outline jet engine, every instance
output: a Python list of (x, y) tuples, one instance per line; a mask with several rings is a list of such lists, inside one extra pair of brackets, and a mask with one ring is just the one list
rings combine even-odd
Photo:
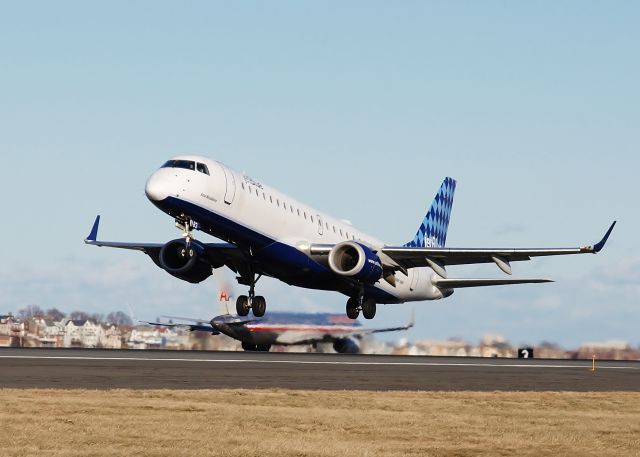
[(166, 243), (160, 250), (158, 260), (160, 266), (171, 275), (178, 278), (191, 283), (200, 283), (212, 274), (212, 266), (206, 257), (206, 251), (203, 245), (197, 241), (191, 240), (187, 247), (186, 239), (176, 239)]
[(359, 353), (360, 349), (359, 342), (352, 338), (345, 338), (334, 341), (333, 346), (334, 350), (338, 353), (345, 353), (354, 354)]
[(381, 278), (383, 271), (382, 264), (379, 257), (368, 247), (353, 241), (345, 241), (335, 245), (331, 250), (328, 257), (328, 263), (333, 272), (340, 275), (350, 277), (356, 280), (371, 284), (376, 282)]

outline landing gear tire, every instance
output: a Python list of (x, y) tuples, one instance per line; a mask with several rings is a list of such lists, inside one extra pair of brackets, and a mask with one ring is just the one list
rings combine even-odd
[(256, 345), (245, 342), (242, 342), (241, 346), (244, 351), (255, 351), (256, 349)]
[(239, 316), (247, 316), (249, 312), (250, 306), (249, 300), (248, 296), (244, 295), (239, 295), (236, 301), (236, 311)]
[(363, 317), (366, 319), (372, 319), (375, 317), (376, 311), (377, 305), (376, 307), (376, 302), (372, 299), (365, 299), (361, 305)]
[(357, 319), (360, 313), (359, 304), (357, 299), (353, 297), (352, 297), (348, 299), (346, 306), (346, 312), (347, 316), (351, 319)]
[(256, 296), (252, 299), (251, 306), (252, 310), (255, 317), (263, 317), (266, 311), (266, 301), (264, 297), (262, 296)]
[(257, 345), (246, 342), (242, 342), (241, 344), (243, 351), (247, 351), (268, 352), (270, 350), (271, 346), (272, 345), (265, 344), (267, 345)]

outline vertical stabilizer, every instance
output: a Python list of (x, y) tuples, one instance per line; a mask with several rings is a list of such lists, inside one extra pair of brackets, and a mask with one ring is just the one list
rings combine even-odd
[(442, 183), (438, 192), (420, 226), (413, 240), (405, 244), (405, 246), (412, 247), (444, 247), (449, 223), (456, 183), (454, 179), (446, 177)]

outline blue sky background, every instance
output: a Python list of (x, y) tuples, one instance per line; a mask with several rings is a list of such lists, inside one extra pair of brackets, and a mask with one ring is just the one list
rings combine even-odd
[[(503, 2), (157, 2), (58, 2), (0, 3), (0, 188), (3, 194), (2, 261), (0, 267), (0, 311), (14, 311), (28, 304), (104, 313), (133, 305), (140, 317), (151, 319), (166, 313), (205, 317), (217, 313), (215, 282), (194, 286), (174, 279), (137, 253), (87, 247), (82, 244), (96, 213), (102, 214), (101, 237), (109, 240), (166, 241), (179, 235), (171, 220), (147, 202), (143, 191), (146, 178), (170, 156), (183, 153), (200, 153), (222, 161), (393, 244), (411, 239), (444, 175), (459, 181), (447, 243), (452, 246), (571, 246), (596, 242), (614, 218), (620, 222), (602, 255), (543, 259), (514, 265), (514, 275), (556, 278), (555, 284), (460, 290), (446, 300), (416, 304), (418, 326), (407, 335), (411, 339), (459, 336), (474, 341), (486, 332), (502, 333), (517, 344), (549, 340), (572, 346), (587, 340), (621, 339), (640, 344), (640, 263), (637, 208), (640, 131), (640, 8), (636, 2), (547, 2), (531, 4)], [(268, 297), (270, 309), (344, 310), (344, 298), (339, 294), (291, 288), (272, 280), (262, 280), (260, 292)], [(381, 308), (375, 326), (405, 320), (412, 305)], [(495, 266), (451, 268), (450, 276), (501, 276)]]

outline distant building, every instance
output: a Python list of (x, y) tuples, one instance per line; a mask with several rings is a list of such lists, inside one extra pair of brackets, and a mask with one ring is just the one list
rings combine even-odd
[(102, 326), (99, 325), (90, 320), (70, 320), (65, 324), (64, 347), (77, 347), (94, 348), (99, 347), (100, 341), (102, 340), (104, 332)]
[(553, 343), (543, 342), (539, 345), (534, 347), (534, 352), (535, 358), (548, 359), (563, 359), (570, 358), (572, 354), (572, 351), (567, 351), (563, 349), (558, 345)]
[(582, 344), (574, 356), (579, 359), (589, 359), (594, 356), (598, 359), (623, 360), (637, 360), (640, 356), (630, 345), (630, 344), (624, 341), (609, 341), (605, 342), (590, 342)]
[(37, 318), (34, 321), (34, 331), (33, 338), (36, 339), (40, 347), (50, 347), (57, 348), (64, 347), (65, 327), (65, 320), (55, 321), (49, 319)]
[(29, 328), (27, 322), (20, 321), (19, 319), (10, 314), (5, 315), (0, 315), (0, 347), (15, 347), (22, 346), (23, 340), (27, 333)]
[(461, 357), (468, 356), (472, 348), (470, 344), (463, 340), (459, 339), (451, 339), (442, 341), (434, 340), (427, 340), (417, 341), (414, 345), (415, 349), (408, 353), (418, 355), (443, 356), (456, 356)]
[(99, 342), (100, 347), (112, 349), (121, 349), (123, 345), (122, 343), (123, 337), (122, 330), (113, 324), (101, 324), (102, 330), (101, 334), (101, 338)]
[(164, 327), (152, 326), (140, 326), (132, 329), (127, 342), (128, 347), (134, 349), (174, 349), (179, 350), (190, 349), (189, 338), (189, 332)]
[(516, 352), (509, 342), (501, 335), (496, 335), (486, 334), (475, 352), (469, 354), (473, 356), (488, 357), (515, 357), (517, 356)]

